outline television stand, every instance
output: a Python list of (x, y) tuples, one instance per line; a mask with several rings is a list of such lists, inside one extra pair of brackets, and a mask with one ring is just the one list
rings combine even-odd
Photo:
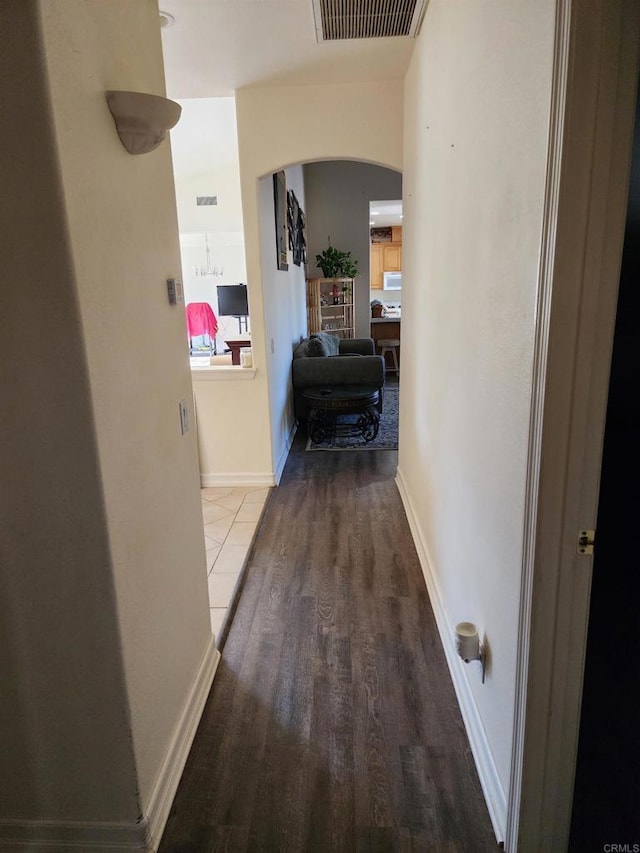
[(237, 316), (238, 321), (239, 325), (238, 334), (242, 334), (243, 332), (248, 333), (248, 316)]

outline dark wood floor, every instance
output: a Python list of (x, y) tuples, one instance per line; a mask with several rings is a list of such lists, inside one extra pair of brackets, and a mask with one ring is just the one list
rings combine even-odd
[(249, 563), (237, 608), (225, 641), (222, 660), (166, 828), (160, 853), (212, 853), (218, 851), (361, 853), (368, 851), (428, 851), (432, 853), (483, 853), (497, 848), (404, 512), (393, 478), (398, 454), (392, 451), (304, 452), (301, 435), (294, 444), (281, 485), (272, 492)]

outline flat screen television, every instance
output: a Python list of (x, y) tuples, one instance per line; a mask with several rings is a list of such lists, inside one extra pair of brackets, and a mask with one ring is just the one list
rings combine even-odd
[(217, 285), (218, 311), (219, 316), (225, 316), (246, 317), (249, 313), (248, 308), (247, 287), (244, 283), (237, 285)]

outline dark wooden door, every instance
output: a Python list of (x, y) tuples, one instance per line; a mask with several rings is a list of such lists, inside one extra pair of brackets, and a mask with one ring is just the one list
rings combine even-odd
[(631, 179), (606, 422), (584, 686), (570, 844), (570, 851), (577, 853), (612, 850), (640, 851), (640, 439), (640, 101), (637, 110)]

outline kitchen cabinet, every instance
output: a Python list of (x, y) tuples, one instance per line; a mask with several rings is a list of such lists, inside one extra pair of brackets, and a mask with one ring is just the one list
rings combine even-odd
[(389, 244), (382, 244), (383, 248), (383, 271), (402, 271), (402, 246), (391, 243)]
[(307, 309), (308, 333), (326, 331), (344, 338), (354, 338), (354, 305), (353, 301), (354, 287), (354, 279), (348, 278), (316, 278), (307, 280)]
[(384, 269), (383, 262), (383, 248), (384, 244), (372, 244), (370, 254), (370, 289), (383, 289), (383, 273)]
[(371, 243), (370, 248), (370, 289), (383, 289), (383, 272), (397, 272), (402, 271), (402, 226), (393, 226), (391, 230), (392, 236), (391, 242)]

